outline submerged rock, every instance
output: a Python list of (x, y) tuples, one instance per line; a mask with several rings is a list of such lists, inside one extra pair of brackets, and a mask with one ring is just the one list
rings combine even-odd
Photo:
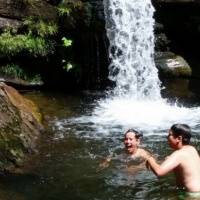
[(13, 88), (3, 83), (0, 83), (0, 169), (4, 170), (7, 169), (14, 169), (14, 167), (22, 165), (26, 155), (36, 150), (36, 141), (40, 133), (43, 129), (43, 126), (41, 124), (41, 116), (33, 102), (26, 99), (22, 96)]

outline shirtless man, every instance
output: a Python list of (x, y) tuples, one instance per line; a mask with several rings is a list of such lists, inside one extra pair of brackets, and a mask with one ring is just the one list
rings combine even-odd
[(158, 164), (154, 158), (150, 156), (145, 160), (147, 160), (147, 164), (158, 177), (163, 176), (170, 172), (174, 171), (176, 178), (177, 186), (182, 187), (184, 187), (188, 194), (194, 195), (199, 194), (199, 198), (200, 196), (200, 159), (199, 155), (197, 151), (193, 146), (189, 145), (191, 136), (191, 131), (189, 126), (185, 124), (175, 124), (170, 128), (169, 133), (167, 139), (168, 137), (168, 142), (171, 148), (175, 150), (170, 156), (168, 156), (164, 162), (160, 164)]

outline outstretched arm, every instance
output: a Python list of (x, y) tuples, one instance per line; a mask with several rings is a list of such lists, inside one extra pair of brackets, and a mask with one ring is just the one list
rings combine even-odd
[(106, 168), (109, 167), (111, 161), (111, 157), (109, 157), (107, 158), (100, 163), (99, 166), (101, 170)]
[(158, 176), (163, 176), (172, 171), (180, 164), (180, 159), (177, 152), (175, 152), (168, 157), (167, 158), (162, 164), (158, 164), (156, 160), (151, 156), (145, 160), (147, 160), (147, 165), (149, 165), (151, 169), (157, 177)]

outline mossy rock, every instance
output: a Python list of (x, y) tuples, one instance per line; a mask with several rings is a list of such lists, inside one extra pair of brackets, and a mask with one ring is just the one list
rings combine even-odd
[(0, 155), (1, 159), (0, 165), (0, 169), (4, 170), (14, 168), (18, 166), (22, 165), (24, 160), (28, 154), (36, 150), (36, 142), (39, 135), (43, 128), (40, 122), (39, 123), (41, 117), (35, 113), (33, 104), (28, 101), (23, 97), (13, 88), (3, 83), (0, 83)]

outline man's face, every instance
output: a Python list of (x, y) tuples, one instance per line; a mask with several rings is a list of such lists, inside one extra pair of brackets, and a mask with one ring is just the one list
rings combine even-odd
[(170, 129), (167, 137), (168, 141), (168, 142), (171, 148), (176, 149), (177, 143), (177, 138), (175, 137), (174, 136), (172, 131)]
[(135, 134), (136, 133), (131, 132), (127, 132), (129, 133), (126, 133), (124, 140), (124, 144), (126, 149), (128, 152), (129, 153), (134, 153), (137, 149), (140, 143), (140, 139), (136, 139)]

